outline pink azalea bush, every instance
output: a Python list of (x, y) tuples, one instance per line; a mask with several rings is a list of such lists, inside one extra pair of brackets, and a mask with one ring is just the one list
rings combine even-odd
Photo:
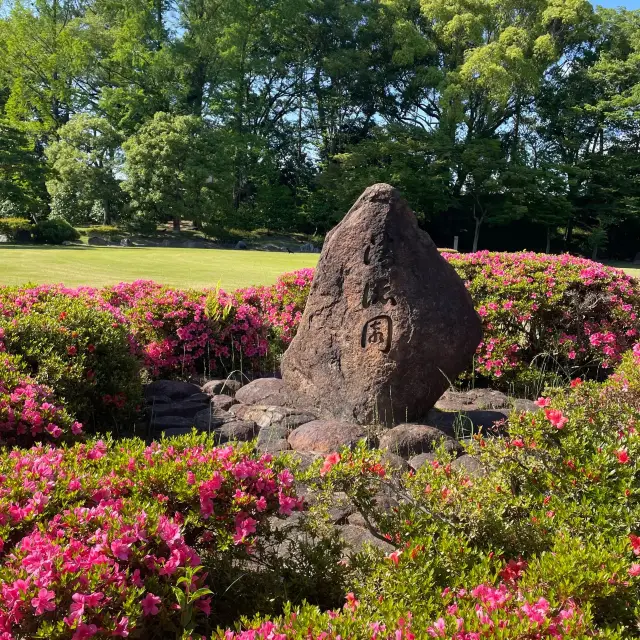
[(0, 453), (0, 637), (5, 640), (29, 637), (65, 638), (166, 637), (177, 629), (207, 627), (207, 617), (215, 614), (217, 600), (226, 586), (217, 571), (226, 557), (246, 558), (260, 547), (260, 536), (268, 531), (267, 519), (276, 515), (284, 518), (301, 507), (293, 488), (293, 475), (279, 462), (266, 455), (256, 458), (245, 448), (215, 447), (204, 437), (192, 436), (147, 446), (136, 440), (116, 442), (92, 441), (70, 447), (39, 447)]
[(82, 431), (82, 425), (76, 421), (61, 407), (55, 404), (52, 389), (37, 383), (31, 378), (21, 372), (19, 364), (13, 357), (0, 353), (0, 444), (11, 445), (29, 446), (36, 441), (62, 442), (80, 435)]
[(640, 290), (636, 281), (621, 271), (581, 258), (530, 253), (493, 253), (484, 251), (473, 254), (443, 254), (465, 282), (483, 322), (484, 338), (476, 356), (475, 373), (494, 385), (528, 387), (530, 392), (550, 381), (558, 374), (566, 381), (575, 376), (602, 377), (620, 362), (623, 353), (635, 343), (640, 333)]

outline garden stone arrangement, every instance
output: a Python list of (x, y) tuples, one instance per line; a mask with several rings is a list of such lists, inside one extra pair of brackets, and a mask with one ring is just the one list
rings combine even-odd
[[(462, 280), (440, 254), (428, 234), (419, 229), (414, 214), (391, 185), (378, 184), (368, 188), (326, 240), (299, 329), (282, 360), (282, 378), (258, 379), (243, 387), (236, 380), (207, 382), (202, 388), (182, 382), (159, 381), (149, 384), (146, 393), (152, 431), (176, 436), (194, 428), (214, 433), (219, 442), (257, 440), (260, 451), (274, 452), (289, 450), (325, 455), (364, 440), (407, 459), (429, 453), (443, 440), (450, 451), (462, 451), (454, 437), (468, 431), (505, 419), (505, 413), (458, 416), (441, 412), (429, 416), (430, 424), (413, 424), (425, 418), (453, 380), (468, 366), (482, 336), (481, 323)], [(503, 410), (507, 405), (506, 396), (493, 403)], [(378, 439), (377, 430), (385, 427), (395, 427)]]

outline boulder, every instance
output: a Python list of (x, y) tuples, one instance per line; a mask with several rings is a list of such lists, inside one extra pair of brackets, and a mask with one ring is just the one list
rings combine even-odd
[(237, 401), (233, 397), (226, 395), (219, 394), (211, 397), (211, 404), (217, 408), (223, 410), (228, 411)]
[(202, 391), (212, 396), (220, 394), (233, 395), (242, 387), (242, 383), (236, 380), (230, 379), (225, 379), (223, 380), (208, 380), (202, 387)]
[(407, 459), (419, 454), (433, 452), (443, 440), (448, 451), (459, 451), (463, 449), (458, 442), (435, 427), (415, 424), (402, 424), (386, 431), (381, 437), (379, 445), (381, 449), (386, 450), (403, 458)]
[(235, 246), (236, 249), (241, 250), (246, 250), (247, 248), (247, 243), (241, 240), (237, 242), (237, 243)]
[(411, 457), (408, 461), (409, 466), (416, 471), (426, 464), (431, 462), (437, 458), (436, 453), (422, 453), (415, 456)]
[(435, 403), (435, 408), (445, 411), (453, 411), (495, 409), (509, 408), (510, 404), (510, 400), (504, 393), (489, 389), (475, 389), (463, 392), (450, 390), (446, 391), (440, 399)]
[(187, 418), (194, 418), (199, 413), (208, 409), (208, 403), (185, 401), (181, 402), (173, 402), (169, 404), (159, 404), (155, 405), (150, 409), (153, 417), (176, 416)]
[(194, 423), (193, 419), (177, 416), (166, 416), (156, 417), (154, 416), (151, 421), (151, 426), (154, 431), (163, 431), (175, 429), (180, 429), (187, 430), (184, 432), (189, 432), (193, 429)]
[(157, 380), (146, 385), (144, 389), (144, 394), (146, 398), (154, 396), (167, 396), (173, 400), (184, 399), (188, 397), (201, 392), (200, 387), (194, 384), (186, 382), (174, 380)]
[(471, 476), (480, 477), (486, 475), (486, 471), (482, 465), (476, 457), (466, 454), (452, 461), (451, 468)]
[(289, 404), (323, 416), (366, 424), (377, 422), (390, 426), (403, 420), (410, 421), (422, 418), (459, 374), (469, 365), (482, 336), (481, 323), (462, 280), (441, 255), (427, 233), (419, 229), (414, 214), (391, 185), (377, 184), (367, 189), (339, 225), (329, 233), (325, 242), (299, 329), (283, 358), (282, 373)]
[(287, 403), (282, 401), (285, 397), (285, 392), (283, 380), (276, 378), (260, 378), (249, 383), (237, 391), (235, 395), (236, 399), (240, 403), (252, 405), (256, 404), (265, 405), (282, 405)]
[(168, 396), (162, 395), (154, 395), (152, 396), (147, 396), (145, 399), (146, 403), (151, 407), (155, 405), (162, 404), (169, 404), (174, 401)]
[(276, 406), (264, 407), (264, 412), (256, 421), (262, 428), (272, 426), (283, 427), (289, 432), (302, 425), (317, 419), (316, 415), (303, 411)]
[(251, 440), (255, 437), (258, 431), (257, 425), (252, 421), (231, 421), (224, 424), (213, 431), (215, 440), (220, 444), (228, 442), (239, 441), (243, 442)]
[(100, 236), (92, 236), (88, 238), (87, 244), (90, 246), (102, 246), (102, 247), (111, 245), (110, 241)]
[(496, 433), (502, 430), (501, 424), (508, 418), (511, 409), (475, 410), (456, 412), (433, 409), (428, 412), (425, 420), (426, 424), (434, 427), (457, 439), (468, 437), (482, 430), (491, 433)]
[(297, 451), (310, 451), (323, 454), (334, 452), (345, 446), (354, 446), (359, 440), (366, 439), (367, 435), (365, 430), (362, 426), (333, 420), (315, 420), (302, 425), (290, 433), (288, 440), (291, 448)]
[(379, 549), (387, 554), (395, 550), (395, 547), (386, 541), (376, 537), (367, 529), (350, 524), (335, 527), (344, 543), (355, 553), (361, 552), (365, 547), (365, 545), (369, 545)]
[(193, 420), (195, 427), (200, 431), (204, 431), (209, 432), (217, 429), (226, 423), (233, 422), (238, 422), (237, 418), (228, 412), (212, 406), (197, 413)]

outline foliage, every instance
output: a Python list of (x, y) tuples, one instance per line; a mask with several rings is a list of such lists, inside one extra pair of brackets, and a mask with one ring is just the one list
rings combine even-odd
[(466, 0), (408, 0), (316, 2), (309, 0), (198, 0), (81, 3), (40, 0), (7, 3), (0, 19), (0, 200), (10, 198), (24, 214), (65, 217), (71, 222), (127, 222), (138, 228), (188, 216), (215, 238), (225, 237), (225, 228), (293, 230), (324, 233), (340, 220), (364, 187), (376, 181), (390, 182), (401, 189), (438, 244), (447, 245), (458, 235), (461, 248), (564, 250), (628, 259), (634, 256), (640, 236), (639, 88), (640, 22), (637, 11), (596, 8), (587, 0), (512, 0), (507, 8), (493, 1), (470, 5)]
[(209, 615), (215, 623), (220, 603), (228, 587), (220, 570), (232, 561), (247, 563), (259, 551), (269, 531), (269, 519), (288, 516), (299, 507), (290, 470), (269, 456), (253, 457), (246, 448), (216, 447), (204, 436), (193, 435), (147, 446), (139, 440), (105, 441), (99, 440), (56, 449), (42, 446), (26, 450), (0, 453), (0, 473), (3, 478), (0, 533), (4, 550), (0, 563), (0, 577), (4, 586), (0, 595), (0, 626), (5, 638), (42, 637), (62, 639), (137, 635), (144, 638), (185, 637), (195, 629), (206, 630)]
[[(59, 139), (48, 147), (47, 156), (52, 169), (52, 177), (46, 185), (55, 205), (56, 217), (63, 217), (76, 226), (94, 221), (107, 224), (113, 219), (117, 219), (122, 205), (122, 200), (116, 174), (119, 167), (118, 153), (122, 140), (120, 135), (106, 119), (82, 114), (76, 116), (59, 129), (58, 134)], [(103, 210), (100, 218), (95, 218), (96, 205)]]
[(179, 229), (179, 221), (184, 218), (201, 221), (216, 208), (215, 185), (218, 178), (218, 166), (211, 160), (216, 157), (215, 138), (211, 129), (205, 121), (194, 116), (174, 116), (164, 113), (157, 113), (152, 120), (143, 126), (136, 135), (126, 141), (124, 145), (126, 156), (125, 172), (127, 177), (122, 186), (131, 199), (131, 205), (137, 215), (155, 222), (165, 222), (172, 219)]
[(0, 290), (0, 317), (1, 345), (6, 353), (20, 357), (25, 370), (36, 382), (52, 389), (57, 402), (62, 403), (67, 410), (89, 429), (99, 428), (117, 431), (127, 422), (140, 401), (141, 383), (135, 344), (122, 317), (100, 307), (83, 292), (56, 287), (43, 286), (32, 288), (6, 288)]
[(7, 236), (8, 242), (15, 242), (23, 238), (30, 238), (34, 227), (28, 219), (16, 217), (9, 217), (7, 218), (0, 218), (0, 233)]
[(51, 219), (41, 220), (35, 225), (33, 229), (34, 240), (39, 243), (46, 244), (61, 244), (64, 242), (69, 242), (79, 240), (80, 236), (76, 229), (63, 218), (49, 218)]
[[(307, 605), (271, 623), (260, 619), (243, 621), (244, 630), (226, 634), (228, 638), (397, 638), (436, 637), (475, 640), (479, 638), (559, 637), (638, 638), (640, 582), (640, 554), (638, 482), (640, 459), (640, 343), (625, 355), (622, 365), (604, 384), (574, 379), (570, 389), (539, 399), (539, 413), (515, 413), (498, 432), (476, 435), (468, 451), (476, 466), (455, 465), (444, 447), (414, 475), (389, 474), (379, 462), (381, 456), (363, 448), (329, 455), (308, 473), (314, 492), (324, 493), (329, 505), (336, 490), (346, 492), (374, 533), (396, 548), (384, 556), (373, 548), (353, 560), (352, 589), (342, 610), (324, 613)], [(378, 507), (380, 494), (397, 498), (393, 513)]]

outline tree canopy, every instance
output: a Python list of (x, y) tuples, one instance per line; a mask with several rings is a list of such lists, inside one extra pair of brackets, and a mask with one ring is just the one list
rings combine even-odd
[(640, 248), (640, 11), (594, 9), (588, 0), (100, 0), (6, 0), (0, 3), (0, 198), (41, 215), (63, 215), (73, 222), (153, 222), (187, 219), (214, 235), (224, 228), (257, 228), (324, 233), (339, 220), (363, 188), (378, 180), (397, 185), (439, 244), (448, 245), (459, 235), (461, 248), (568, 250), (628, 259)]

